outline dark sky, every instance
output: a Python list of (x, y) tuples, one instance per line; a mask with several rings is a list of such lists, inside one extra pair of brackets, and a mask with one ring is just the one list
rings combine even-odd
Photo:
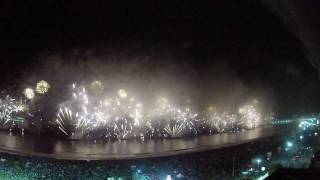
[(303, 44), (281, 19), (276, 16), (259, 1), (242, 0), (236, 1), (227, 0), (205, 1), (183, 1), (173, 0), (167, 3), (162, 1), (134, 1), (113, 3), (109, 1), (47, 0), (3, 0), (0, 5), (0, 23), (1, 81), (0, 85), (1, 89), (18, 86), (23, 72), (35, 66), (42, 61), (38, 54), (71, 54), (76, 52), (80, 54), (89, 50), (97, 54), (113, 51), (125, 51), (134, 55), (141, 54), (169, 54), (176, 61), (187, 61), (194, 65), (204, 78), (211, 75), (205, 69), (211, 64), (227, 64), (247, 87), (256, 88), (267, 87), (272, 91), (277, 102), (277, 112), (286, 115), (296, 112), (310, 112), (319, 110), (319, 81), (317, 72), (308, 61), (305, 48)]

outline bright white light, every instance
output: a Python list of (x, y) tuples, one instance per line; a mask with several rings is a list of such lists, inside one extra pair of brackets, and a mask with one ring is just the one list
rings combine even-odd
[(264, 167), (265, 166), (261, 167), (261, 171), (265, 171), (267, 169)]
[(123, 89), (119, 89), (118, 91), (118, 95), (120, 98), (125, 99), (127, 96), (127, 92)]
[(303, 136), (301, 134), (299, 138), (300, 138), (301, 141), (303, 138)]
[(290, 147), (294, 146), (293, 145), (293, 143), (291, 142), (287, 142), (287, 146)]
[(167, 175), (166, 180), (172, 180), (171, 175)]
[(258, 164), (259, 165), (261, 161), (261, 159), (256, 159), (256, 160)]
[(30, 100), (34, 98), (35, 94), (34, 95), (34, 90), (30, 88), (26, 88), (23, 93), (27, 99), (31, 99)]
[(264, 180), (265, 179), (270, 175), (267, 173), (265, 174), (264, 175), (259, 177), (257, 180)]

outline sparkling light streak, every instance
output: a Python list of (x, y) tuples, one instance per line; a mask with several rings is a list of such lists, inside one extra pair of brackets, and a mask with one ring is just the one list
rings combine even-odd
[(20, 102), (15, 100), (16, 99), (9, 97), (11, 96), (6, 95), (4, 98), (0, 98), (0, 122), (2, 127), (9, 126), (9, 127), (19, 124), (21, 125), (24, 121), (28, 110), (27, 105), (23, 104), (20, 100)]
[(180, 123), (181, 124), (175, 124), (173, 125), (167, 124), (164, 129), (167, 134), (171, 137), (176, 138), (176, 137), (180, 137), (184, 134), (182, 134), (185, 128), (184, 124)]

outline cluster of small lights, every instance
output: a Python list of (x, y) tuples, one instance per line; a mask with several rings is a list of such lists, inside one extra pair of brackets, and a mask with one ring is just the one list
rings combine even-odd
[[(260, 177), (256, 179), (264, 179), (269, 176), (268, 169), (274, 165), (274, 162), (279, 163), (285, 167), (290, 167), (293, 165), (289, 163), (296, 160), (296, 163), (301, 163), (299, 166), (305, 167), (305, 160), (310, 161), (310, 159), (315, 157), (316, 151), (310, 146), (316, 146), (315, 142), (316, 142), (319, 131), (319, 119), (313, 114), (309, 116), (304, 116), (296, 119), (298, 123), (299, 128), (294, 128), (294, 134), (290, 133), (288, 139), (282, 143), (279, 147), (281, 147), (278, 152), (284, 150), (283, 157), (279, 157), (279, 154), (275, 155), (275, 158), (272, 158), (272, 151), (268, 152), (266, 159), (261, 157), (252, 159), (254, 164), (250, 164), (245, 170), (241, 171), (242, 176), (250, 178), (255, 177)], [(272, 122), (275, 124), (283, 124), (290, 123), (296, 120), (277, 120)], [(275, 160), (273, 163), (273, 159)]]
[(319, 124), (319, 120), (315, 118), (302, 118), (298, 119), (299, 121), (299, 128), (302, 128), (304, 130), (308, 129)]
[[(262, 117), (255, 107), (258, 103), (257, 99), (239, 108), (239, 112), (234, 113), (229, 111), (222, 112), (218, 112), (215, 107), (210, 106), (205, 110), (195, 110), (191, 105), (189, 97), (183, 101), (184, 103), (176, 104), (164, 96), (154, 100), (154, 104), (149, 104), (145, 107), (143, 102), (134, 96), (124, 88), (120, 88), (113, 92), (106, 92), (101, 81), (96, 80), (89, 83), (88, 89), (84, 86), (79, 86), (74, 83), (71, 89), (70, 98), (58, 105), (58, 109), (55, 121), (58, 129), (67, 136), (75, 138), (79, 138), (97, 135), (101, 137), (124, 139), (132, 137), (139, 137), (143, 139), (146, 137), (179, 137), (187, 135), (193, 135), (205, 133), (222, 132), (236, 132), (256, 127), (260, 124)], [(42, 95), (47, 94), (51, 87), (47, 81), (42, 80), (37, 82), (34, 88), (28, 87), (23, 90), (24, 100), (24, 105), (18, 106), (13, 111), (11, 106), (3, 107), (2, 118), (4, 120), (5, 113), (14, 114), (30, 107), (35, 110), (33, 106)], [(35, 114), (30, 113), (32, 117)], [(37, 100), (34, 100), (37, 96)]]
[(128, 96), (125, 90), (121, 89), (118, 93), (119, 97), (89, 98), (91, 97), (85, 87), (78, 87), (74, 83), (72, 87), (73, 91), (71, 100), (68, 101), (62, 104), (58, 113), (56, 122), (59, 126), (59, 129), (65, 134), (69, 136), (81, 136), (88, 132), (103, 129), (105, 130), (105, 136), (116, 136), (117, 138), (124, 139), (131, 133), (134, 127), (138, 127), (140, 123), (142, 115), (141, 114), (143, 108), (141, 104), (137, 102), (133, 97), (127, 98)]
[(24, 120), (24, 116), (26, 115), (28, 110), (26, 105), (20, 101), (18, 101), (15, 99), (7, 95), (3, 98), (0, 99), (0, 122), (2, 127), (6, 127), (6, 126), (10, 127), (21, 124)]
[(259, 112), (257, 110), (253, 105), (249, 104), (250, 105), (245, 105), (239, 108), (239, 111), (241, 122), (243, 122), (245, 127), (250, 128), (254, 128), (258, 126), (261, 121), (261, 116)]
[[(253, 128), (259, 125), (261, 117), (252, 103), (239, 108), (239, 113), (226, 112), (218, 113), (215, 108), (210, 107), (205, 111), (199, 113), (193, 109), (187, 104), (178, 106), (173, 104), (166, 98), (162, 97), (155, 101), (154, 108), (145, 109), (142, 103), (124, 89), (120, 89), (114, 94), (109, 95), (98, 94), (99, 98), (95, 98), (96, 94), (93, 95), (88, 92), (85, 87), (79, 87), (73, 84), (72, 89), (72, 98), (64, 103), (60, 104), (60, 109), (58, 113), (56, 122), (63, 133), (69, 136), (74, 136), (81, 137), (99, 131), (99, 137), (115, 137), (121, 139), (125, 139), (131, 137), (180, 137), (189, 134), (197, 134), (207, 130), (211, 132), (222, 132), (233, 131), (245, 128)], [(101, 82), (92, 82), (90, 90), (97, 88), (92, 88), (93, 84), (96, 86), (101, 86)]]
[(230, 112), (225, 112), (221, 113), (217, 112), (215, 108), (209, 107), (207, 112), (206, 113), (206, 117), (207, 123), (205, 123), (209, 125), (211, 131), (224, 132), (235, 129), (238, 126), (236, 125), (240, 125), (242, 123), (237, 123), (237, 115)]
[(274, 120), (273, 119), (272, 124), (278, 125), (279, 124), (288, 124), (293, 122), (294, 120), (289, 119), (287, 120)]

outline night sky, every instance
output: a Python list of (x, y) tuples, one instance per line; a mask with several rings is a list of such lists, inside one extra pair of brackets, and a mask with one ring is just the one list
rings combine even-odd
[[(318, 72), (311, 64), (304, 44), (282, 19), (277, 16), (260, 1), (243, 0), (239, 1), (224, 0), (210, 1), (179, 1), (173, 0), (167, 3), (160, 1), (134, 1), (113, 3), (109, 1), (91, 1), (81, 2), (74, 0), (29, 0), (25, 1), (15, 0), (5, 0), (0, 3), (0, 30), (1, 76), (0, 89), (13, 89), (18, 88), (26, 73), (34, 68), (43, 61), (43, 57), (56, 54), (68, 56), (65, 60), (74, 63), (81, 57), (94, 54), (96, 56), (116, 52), (130, 57), (169, 57), (174, 63), (187, 62), (197, 70), (199, 78), (199, 87), (206, 86), (203, 79), (210, 78), (216, 74), (207, 68), (213, 64), (217, 66), (227, 66), (230, 72), (240, 80), (249, 89), (247, 95), (252, 96), (263, 88), (275, 99), (275, 110), (279, 116), (288, 116), (293, 113), (318, 112), (320, 105), (319, 96), (320, 88)], [(155, 58), (155, 61), (161, 61), (161, 58)]]

